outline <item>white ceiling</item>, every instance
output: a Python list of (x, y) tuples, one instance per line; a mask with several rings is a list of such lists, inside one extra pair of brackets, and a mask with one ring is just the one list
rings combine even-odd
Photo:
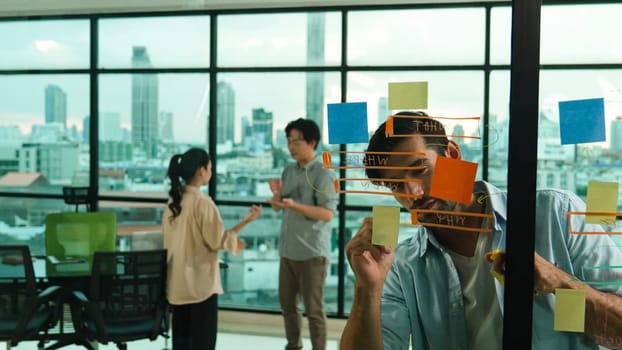
[[(230, 9), (290, 7), (321, 6), (348, 5), (378, 5), (401, 4), (449, 3), (466, 2), (458, 0), (343, 0), (217, 0), (0, 0), (0, 17), (75, 14), (122, 12), (178, 11), (204, 9), (215, 10)], [(479, 0), (483, 1), (494, 1), (492, 0)]]

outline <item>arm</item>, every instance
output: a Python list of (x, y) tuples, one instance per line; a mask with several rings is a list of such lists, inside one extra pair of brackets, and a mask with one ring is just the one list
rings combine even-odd
[(279, 202), (282, 208), (284, 208), (293, 210), (311, 219), (315, 220), (319, 220), (328, 222), (332, 220), (334, 213), (330, 209), (320, 206), (315, 206), (299, 203), (290, 198), (286, 198)]
[(384, 281), (394, 258), (393, 248), (371, 245), (372, 218), (366, 218), (361, 228), (358, 232), (346, 246), (346, 254), (356, 277), (356, 284), (354, 298), (351, 313), (342, 334), (340, 350), (368, 349), (373, 350), (383, 349), (383, 340), (381, 328), (381, 298)]
[(620, 337), (622, 326), (622, 297), (613, 293), (600, 291), (584, 283), (575, 277), (558, 268), (537, 254), (535, 252), (535, 267), (534, 276), (535, 280), (534, 287), (537, 292), (554, 293), (556, 288), (575, 289), (585, 290), (586, 295), (585, 335), (594, 340), (597, 344), (608, 347), (612, 349), (622, 349)]
[[(620, 334), (622, 327), (622, 297), (613, 293), (600, 291), (584, 283), (576, 277), (567, 273), (540, 256), (538, 253), (534, 253), (534, 293), (554, 293), (556, 288), (585, 290), (586, 294), (585, 335), (598, 344), (613, 349), (622, 349)], [(502, 252), (492, 261), (494, 270), (501, 274), (505, 273), (504, 262), (504, 252)]]
[(246, 225), (252, 221), (253, 221), (258, 218), (262, 211), (262, 206), (252, 205), (249, 210), (249, 211), (248, 215), (232, 228), (228, 230), (230, 231), (229, 232), (236, 234), (238, 234)]

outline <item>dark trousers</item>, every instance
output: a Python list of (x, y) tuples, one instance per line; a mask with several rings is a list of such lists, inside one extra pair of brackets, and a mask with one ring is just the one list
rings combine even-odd
[(173, 345), (173, 350), (214, 350), (216, 345), (218, 305), (217, 294), (213, 294), (210, 298), (202, 302), (194, 304), (178, 305), (173, 305), (172, 331)]

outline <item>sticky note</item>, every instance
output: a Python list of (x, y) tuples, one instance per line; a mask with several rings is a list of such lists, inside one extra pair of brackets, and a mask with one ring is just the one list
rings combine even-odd
[(394, 82), (388, 84), (388, 109), (428, 109), (428, 82)]
[[(619, 184), (615, 182), (605, 182), (591, 181), (588, 183), (587, 196), (587, 203), (586, 212), (600, 212), (613, 213), (617, 211), (618, 193)], [(608, 216), (586, 215), (586, 223), (596, 224), (616, 225), (616, 216)]]
[(372, 211), (373, 216), (372, 235), (372, 244), (382, 245), (390, 247), (393, 247), (397, 245), (399, 229), (400, 215), (400, 207), (373, 206)]
[(444, 199), (461, 203), (466, 204), (470, 203), (478, 164), (461, 160), (438, 156), (436, 161), (435, 170), (432, 177), (429, 195), (436, 198)]
[(573, 144), (595, 142), (605, 141), (605, 129), (604, 98), (597, 98), (595, 99), (590, 99), (567, 101), (559, 102), (560, 133), (561, 139), (561, 144)]
[(339, 144), (362, 143), (366, 143), (368, 139), (367, 106), (366, 102), (353, 102), (351, 103), (336, 103), (327, 105), (327, 112), (329, 144)]
[(586, 302), (586, 294), (584, 290), (564, 289), (557, 288), (555, 292), (554, 330), (558, 331), (577, 332), (584, 332), (584, 326)]

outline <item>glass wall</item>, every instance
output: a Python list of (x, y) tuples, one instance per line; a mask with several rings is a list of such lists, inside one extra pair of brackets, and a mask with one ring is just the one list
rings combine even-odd
[[(338, 151), (363, 151), (366, 144), (328, 145), (327, 103), (366, 102), (369, 134), (394, 111), (387, 107), (388, 82), (426, 81), (429, 85), (428, 114), (438, 117), (480, 117), (475, 121), (446, 121), (446, 129), (462, 147), (464, 159), (478, 164), (478, 177), (505, 189), (507, 180), (511, 8), (495, 4), (454, 7), (447, 5), (390, 8), (367, 7), (299, 12), (268, 10), (240, 12), (170, 13), (138, 17), (110, 14), (83, 18), (3, 19), (0, 24), (0, 132), (0, 196), (6, 195), (0, 221), (0, 236), (7, 242), (27, 241), (37, 254), (44, 254), (38, 240), (46, 213), (75, 209), (62, 203), (61, 187), (98, 185), (98, 209), (116, 211), (120, 225), (158, 225), (167, 194), (166, 170), (170, 157), (194, 145), (215, 152), (214, 180), (205, 191), (214, 197), (228, 228), (244, 216), (250, 204), (263, 203), (271, 196), (267, 180), (279, 177), (284, 166), (290, 161), (284, 130), (286, 123), (300, 117), (313, 119), (321, 126), (323, 139), (318, 151), (334, 152), (333, 161), (339, 163)], [(621, 182), (622, 98), (619, 90), (622, 83), (622, 49), (615, 39), (621, 30), (611, 24), (622, 15), (622, 4), (589, 5), (543, 7), (542, 28), (541, 114), (538, 159), (538, 186), (565, 188), (585, 198), (589, 180)], [(221, 306), (270, 312), (278, 310), (277, 288), (280, 215), (266, 206), (261, 217), (241, 233), (250, 246), (239, 256), (221, 255), (230, 267), (222, 271), (224, 288)], [(347, 263), (340, 269), (344, 248), (339, 242), (347, 242), (370, 212), (372, 204), (399, 205), (391, 196), (346, 193), (339, 205), (345, 222), (336, 215), (332, 225), (332, 254), (325, 296), (329, 315), (343, 317), (349, 312), (354, 279)], [(559, 144), (559, 101), (595, 97), (604, 97), (607, 142), (567, 146)], [(408, 215), (402, 213), (400, 239), (408, 238), (412, 229)], [(363, 178), (362, 170), (334, 170), (339, 178)], [(363, 182), (348, 182), (345, 188), (365, 190), (373, 185)]]

